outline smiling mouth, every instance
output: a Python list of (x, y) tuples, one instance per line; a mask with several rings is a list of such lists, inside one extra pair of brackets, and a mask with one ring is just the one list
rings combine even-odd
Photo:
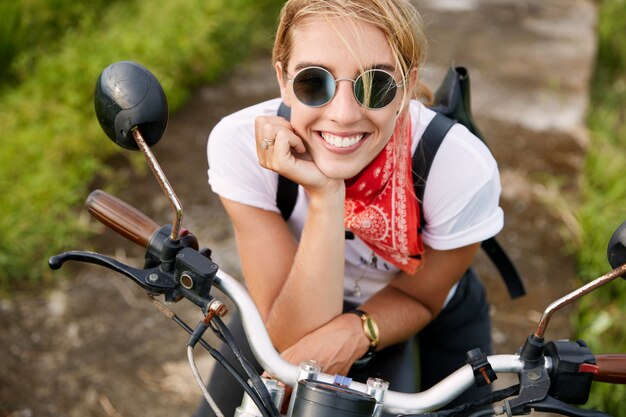
[(361, 141), (366, 135), (362, 133), (357, 135), (347, 136), (339, 136), (326, 132), (320, 132), (321, 136), (324, 140), (328, 144), (338, 148), (347, 148), (355, 145)]

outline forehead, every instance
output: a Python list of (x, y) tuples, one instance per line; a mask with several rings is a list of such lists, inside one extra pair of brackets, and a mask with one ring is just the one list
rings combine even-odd
[[(376, 66), (385, 65), (395, 68), (395, 61), (389, 44), (382, 31), (371, 23), (361, 22), (351, 18), (306, 18), (294, 28), (290, 61), (287, 66), (289, 71), (303, 63), (314, 64), (325, 67), (334, 72), (346, 71), (352, 74), (358, 71), (361, 66), (365, 69)], [(345, 76), (338, 73), (335, 76)]]

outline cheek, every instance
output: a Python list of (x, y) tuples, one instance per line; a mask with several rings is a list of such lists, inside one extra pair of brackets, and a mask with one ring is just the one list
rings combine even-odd
[(373, 120), (374, 124), (378, 127), (381, 137), (385, 142), (390, 139), (395, 129), (396, 123), (396, 119), (392, 114), (386, 117), (382, 117), (378, 120)]
[(311, 127), (316, 118), (315, 112), (308, 108), (300, 108), (303, 106), (298, 104), (292, 105), (292, 110), (290, 122), (296, 134), (306, 141), (308, 140), (308, 137), (311, 133)]

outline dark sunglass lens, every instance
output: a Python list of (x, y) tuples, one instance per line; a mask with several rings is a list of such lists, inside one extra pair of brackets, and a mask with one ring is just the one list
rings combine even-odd
[(385, 107), (391, 103), (395, 97), (397, 88), (395, 81), (391, 75), (383, 71), (377, 70), (370, 70), (361, 75), (356, 81), (354, 87), (355, 96), (361, 104), (369, 108), (377, 109)]
[(310, 106), (321, 106), (329, 102), (333, 98), (335, 87), (335, 82), (331, 74), (323, 69), (319, 68), (309, 68), (303, 70), (297, 74), (293, 81), (293, 88), (295, 96), (303, 103)]

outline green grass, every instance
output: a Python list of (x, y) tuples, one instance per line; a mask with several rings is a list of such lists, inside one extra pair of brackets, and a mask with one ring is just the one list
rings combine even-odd
[[(57, 35), (46, 50), (46, 40), (1, 41), (9, 51), (13, 45), (31, 44), (32, 51), (14, 52), (10, 74), (5, 74), (5, 86), (0, 92), (0, 196), (0, 229), (0, 290), (28, 283), (38, 283), (51, 277), (45, 262), (49, 255), (74, 246), (85, 233), (79, 212), (89, 184), (96, 175), (107, 175), (107, 169), (102, 161), (119, 150), (112, 144), (103, 143), (103, 135), (93, 114), (93, 91), (98, 74), (110, 63), (122, 60), (136, 61), (150, 69), (161, 82), (167, 96), (171, 111), (175, 111), (184, 101), (193, 86), (210, 81), (248, 55), (252, 47), (268, 46), (269, 37), (280, 2), (276, 0), (136, 0), (121, 2), (113, 2), (80, 20), (70, 21), (64, 30), (44, 25), (40, 33)], [(46, 0), (46, 4), (80, 8), (77, 4), (90, 3)]]
[[(626, 35), (626, 0), (603, 0), (598, 3), (599, 8), (597, 65), (591, 88), (591, 96), (588, 124), (592, 141), (586, 161), (582, 190), (583, 202), (578, 214), (582, 232), (582, 241), (578, 253), (578, 275), (586, 282), (611, 270), (606, 259), (607, 244), (612, 233), (626, 218)], [(587, 342), (594, 352), (617, 353), (626, 351), (626, 283), (620, 280), (602, 288), (581, 300), (574, 324), (576, 334)], [(588, 406), (595, 407), (616, 416), (626, 416), (626, 387), (596, 383)]]

